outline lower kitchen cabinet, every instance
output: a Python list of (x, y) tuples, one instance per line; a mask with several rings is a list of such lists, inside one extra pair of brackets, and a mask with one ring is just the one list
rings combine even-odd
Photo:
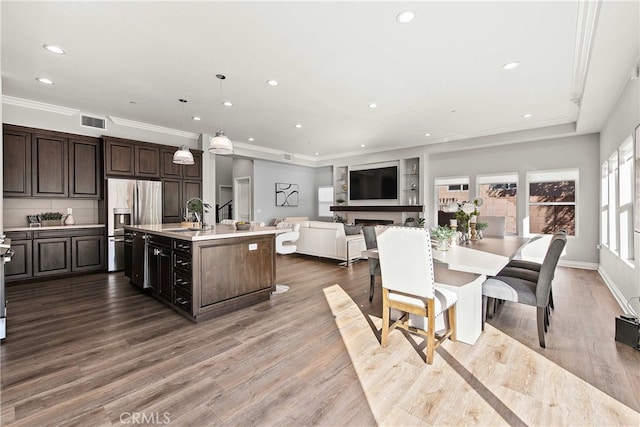
[(148, 274), (147, 285), (156, 296), (161, 299), (170, 302), (172, 297), (172, 262), (171, 239), (163, 236), (149, 235), (147, 249)]
[(71, 251), (70, 238), (49, 238), (47, 239), (35, 239), (33, 248), (34, 266), (34, 276), (41, 276), (62, 273), (67, 273), (71, 271)]
[(11, 248), (15, 251), (11, 261), (5, 264), (5, 277), (7, 281), (33, 277), (32, 264), (32, 240), (17, 240), (12, 237), (11, 244)]
[(15, 253), (11, 261), (5, 265), (5, 276), (7, 281), (17, 281), (35, 277), (40, 278), (53, 277), (66, 274), (100, 271), (105, 270), (106, 251), (104, 228), (61, 229), (11, 232), (5, 233), (11, 240), (11, 245)]

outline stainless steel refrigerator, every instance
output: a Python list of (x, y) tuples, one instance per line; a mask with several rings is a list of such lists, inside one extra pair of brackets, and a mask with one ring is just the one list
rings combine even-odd
[(162, 222), (162, 197), (161, 182), (157, 181), (134, 180), (109, 178), (107, 182), (107, 214), (108, 236), (108, 271), (116, 271), (124, 269), (124, 225), (156, 224)]

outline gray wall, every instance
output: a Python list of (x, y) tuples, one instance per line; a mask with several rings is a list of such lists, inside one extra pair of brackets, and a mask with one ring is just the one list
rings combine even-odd
[(579, 136), (492, 147), (431, 155), (428, 164), (427, 201), (429, 206), (428, 217), (435, 215), (433, 191), (434, 179), (440, 177), (469, 176), (471, 197), (475, 196), (475, 176), (516, 171), (519, 175), (517, 205), (520, 234), (522, 230), (522, 220), (529, 214), (525, 212), (526, 180), (526, 172), (540, 170), (579, 169), (577, 221), (577, 235), (570, 237), (567, 246), (567, 254), (561, 259), (581, 263), (591, 263), (590, 267), (594, 268), (598, 261), (597, 245), (599, 236), (599, 200), (598, 196), (599, 180), (599, 141), (597, 133), (583, 136)]
[[(294, 216), (305, 216), (311, 218), (315, 218), (317, 214), (316, 203), (317, 194), (316, 187), (316, 172), (315, 168), (261, 160), (254, 160), (253, 164), (254, 182), (253, 190), (254, 202), (254, 219), (268, 223), (274, 218), (278, 218)], [(286, 207), (276, 206), (275, 201), (275, 183), (284, 183), (299, 184), (299, 206), (295, 207), (291, 206)]]
[[(616, 105), (607, 120), (600, 134), (600, 141), (599, 164), (603, 164), (613, 152), (633, 133), (636, 126), (640, 125), (640, 80), (629, 80)], [(607, 281), (613, 293), (621, 304), (633, 297), (640, 295), (640, 233), (634, 233), (634, 258), (633, 263), (634, 267), (623, 261), (607, 247), (603, 247), (600, 251), (600, 270)], [(636, 312), (640, 313), (640, 303), (635, 299), (632, 304)], [(636, 198), (640, 190), (636, 188)], [(640, 156), (640, 153), (636, 152), (636, 156)], [(636, 161), (636, 168), (640, 167)], [(636, 142), (636, 147), (640, 146)]]

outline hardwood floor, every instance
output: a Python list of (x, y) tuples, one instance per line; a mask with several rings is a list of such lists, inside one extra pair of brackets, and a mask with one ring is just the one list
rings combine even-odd
[(277, 283), (289, 285), (290, 290), (258, 305), (198, 324), (191, 323), (157, 301), (137, 291), (120, 272), (8, 286), (8, 338), (0, 345), (2, 425), (110, 425), (117, 424), (224, 425), (483, 425), (637, 425), (640, 418), (640, 352), (614, 341), (614, 318), (621, 311), (596, 272), (558, 268), (554, 285), (555, 308), (545, 350), (537, 345), (534, 308), (506, 303), (474, 346), (453, 342), (444, 343), (436, 352), (434, 366), (425, 365), (422, 340), (394, 331), (386, 348), (379, 347), (381, 307), (379, 280), (372, 304), (368, 300), (368, 265), (362, 261), (347, 269), (316, 258), (292, 255), (277, 257)]

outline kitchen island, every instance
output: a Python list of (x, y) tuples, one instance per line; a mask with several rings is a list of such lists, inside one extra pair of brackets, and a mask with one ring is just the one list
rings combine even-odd
[(150, 225), (125, 226), (125, 273), (134, 285), (148, 292), (194, 322), (217, 316), (269, 299), (271, 292), (275, 290), (275, 235), (280, 231), (272, 228), (259, 228), (238, 232), (233, 225), (217, 225), (211, 230), (194, 230), (175, 224), (154, 224)]

